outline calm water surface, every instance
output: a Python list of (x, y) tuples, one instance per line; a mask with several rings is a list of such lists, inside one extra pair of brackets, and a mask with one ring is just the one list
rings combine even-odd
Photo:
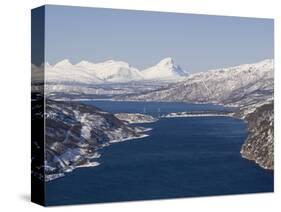
[[(91, 168), (83, 168), (77, 169), (63, 177), (47, 183), (46, 188), (46, 201), (48, 205), (107, 202), (137, 200), (142, 200), (166, 198), (191, 197), (201, 196), (252, 193), (273, 191), (273, 172), (262, 169), (253, 162), (241, 158), (240, 149), (247, 135), (246, 124), (241, 120), (228, 117), (188, 117), (184, 118), (162, 119), (155, 123), (141, 124), (141, 126), (152, 127), (149, 137), (114, 144), (101, 150), (100, 166)], [(94, 101), (85, 103), (95, 105), (107, 111), (114, 112), (145, 112), (156, 116), (171, 112), (207, 110), (226, 110), (221, 106), (178, 103), (119, 102), (107, 101)]]

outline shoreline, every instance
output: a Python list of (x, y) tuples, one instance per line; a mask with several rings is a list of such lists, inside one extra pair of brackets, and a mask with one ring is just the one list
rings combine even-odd
[(152, 103), (175, 103), (186, 104), (203, 105), (209, 105), (222, 106), (226, 108), (230, 108), (239, 109), (240, 107), (239, 105), (221, 104), (223, 103), (213, 102), (190, 102), (172, 101), (157, 101), (151, 100), (153, 101), (138, 100), (134, 99), (134, 100), (127, 99), (123, 100), (124, 99), (105, 98), (95, 98), (75, 99), (59, 98), (55, 98), (52, 100), (61, 101), (99, 101), (108, 101), (125, 102), (135, 102)]
[[(66, 176), (66, 174), (72, 172), (76, 169), (83, 168), (96, 167), (100, 165), (100, 163), (96, 161), (92, 161), (94, 162), (89, 162), (79, 165), (78, 165), (74, 167), (69, 167), (64, 171), (59, 173), (46, 175), (44, 181), (46, 182), (50, 182), (59, 178)], [(151, 135), (146, 134), (142, 134), (144, 135), (138, 136), (125, 138), (117, 140), (112, 140), (110, 141), (106, 144), (102, 146), (102, 148), (110, 146), (112, 144), (120, 143), (126, 141), (135, 140), (143, 138), (150, 136)], [(148, 130), (142, 132), (150, 131), (153, 128), (149, 128)]]
[[(240, 113), (234, 112), (228, 112), (224, 111), (216, 113), (215, 111), (211, 111), (207, 112), (202, 111), (202, 113), (194, 111), (195, 112), (175, 112), (169, 113), (165, 115), (160, 116), (160, 119), (165, 118), (163, 119), (172, 118), (177, 118), (200, 117), (227, 117), (236, 118), (242, 120), (247, 123), (247, 130), (250, 134), (249, 128), (249, 124), (246, 119), (245, 117), (242, 117), (238, 115)], [(64, 171), (65, 172), (55, 174), (47, 175), (45, 179), (46, 182), (48, 182), (64, 176), (66, 175), (66, 173), (74, 171), (76, 169), (80, 168), (95, 167), (100, 165), (100, 163), (95, 161), (91, 162), (88, 162), (74, 167), (70, 167)], [(135, 136), (124, 138), (109, 141), (100, 148), (102, 148), (106, 146), (110, 146), (111, 144), (120, 143), (126, 141), (135, 140), (143, 138), (150, 136), (149, 134), (143, 134), (140, 136)], [(242, 151), (240, 151), (241, 157), (248, 160), (255, 162), (257, 165), (263, 169), (273, 171), (273, 170), (259, 164), (256, 159), (251, 159), (245, 156)], [(76, 102), (83, 101), (118, 101), (113, 99), (78, 99), (74, 100), (62, 100), (65, 101), (78, 101)], [(146, 128), (142, 130), (141, 129), (140, 133), (145, 132), (152, 130), (152, 128)], [(246, 143), (248, 139), (248, 136), (247, 136), (242, 145)], [(214, 105), (213, 103), (200, 103), (203, 104), (209, 104)], [(120, 100), (118, 100), (121, 102), (125, 102), (127, 101)], [(130, 101), (133, 102), (142, 102), (140, 101)], [(186, 103), (189, 104), (198, 104), (196, 103)], [(146, 122), (142, 123), (139, 124), (145, 124)], [(131, 124), (135, 124), (133, 123), (129, 123), (129, 125)], [(241, 111), (239, 108), (238, 112)], [(225, 106), (225, 105), (220, 104), (220, 105)], [(228, 107), (226, 106), (226, 108), (230, 108)], [(166, 102), (169, 103), (171, 102)], [(182, 103), (184, 102), (179, 102)]]
[(194, 117), (236, 117), (232, 114), (217, 114), (213, 113), (215, 114), (189, 114), (173, 115), (164, 115), (160, 117), (162, 118), (179, 118)]
[(122, 142), (131, 140), (135, 140), (143, 138), (150, 136), (151, 135), (145, 134), (142, 135), (137, 137), (138, 136), (126, 138), (122, 139), (109, 141), (109, 144), (121, 143)]

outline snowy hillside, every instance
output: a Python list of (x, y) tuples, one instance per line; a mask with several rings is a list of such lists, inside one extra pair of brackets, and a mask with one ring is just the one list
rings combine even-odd
[(98, 78), (104, 82), (125, 82), (141, 80), (143, 79), (139, 70), (129, 65), (128, 63), (120, 61), (109, 60), (102, 63), (91, 63), (86, 61), (82, 61), (74, 66), (78, 67), (86, 71), (90, 74), (94, 75)]
[(252, 64), (246, 64), (234, 67), (218, 69), (200, 73), (193, 74), (189, 76), (183, 81), (161, 89), (136, 95), (128, 95), (120, 98), (134, 100), (157, 101), (172, 101), (197, 102), (203, 102), (241, 105), (246, 104), (264, 99), (272, 98), (273, 94), (273, 60), (264, 60), (260, 62)]
[[(45, 167), (42, 166), (39, 160), (42, 146), (38, 143), (38, 139), (33, 138), (32, 142), (34, 152), (32, 153), (33, 159), (33, 174), (42, 179), (43, 176), (39, 173), (45, 173), (45, 181), (49, 181), (58, 177), (64, 176), (64, 172), (69, 172), (79, 167), (91, 166), (95, 166), (99, 165), (96, 159), (100, 156), (98, 150), (103, 147), (114, 143), (132, 139), (141, 138), (147, 136), (144, 132), (148, 130), (147, 128), (132, 126), (127, 124), (116, 118), (113, 114), (103, 111), (96, 107), (74, 102), (64, 102), (54, 101), (47, 99), (46, 101), (45, 114), (45, 121), (46, 125), (45, 132)], [(35, 92), (32, 104), (32, 119), (35, 126), (43, 122), (42, 115), (43, 117), (43, 103), (37, 105)]]

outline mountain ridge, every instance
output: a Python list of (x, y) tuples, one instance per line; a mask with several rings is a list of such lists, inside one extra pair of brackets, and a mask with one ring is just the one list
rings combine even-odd
[(69, 59), (64, 59), (52, 65), (48, 63), (46, 63), (40, 66), (36, 66), (32, 63), (32, 70), (36, 74), (36, 69), (41, 70), (44, 66), (46, 79), (47, 83), (50, 82), (57, 82), (64, 83), (75, 82), (88, 84), (115, 83), (123, 83), (137, 81), (162, 80), (169, 81), (173, 81), (186, 76), (188, 73), (182, 69), (179, 65), (176, 65), (171, 57), (168, 57), (163, 59), (155, 65), (145, 69), (141, 70), (133, 66), (128, 63), (123, 61), (109, 60), (102, 62), (95, 63), (83, 60), (75, 64), (71, 63)]
[[(247, 64), (226, 68), (218, 69), (192, 74), (187, 77), (182, 81), (167, 86), (154, 91), (150, 91), (139, 94), (126, 95), (120, 98), (133, 100), (158, 101), (177, 101), (206, 103), (227, 104), (240, 104), (244, 102), (243, 104), (247, 104), (250, 100), (262, 98), (266, 96), (270, 97), (273, 93), (273, 86), (274, 88), (273, 77), (274, 73), (273, 66), (273, 59), (267, 59), (257, 63)], [(250, 98), (244, 98), (248, 96)]]
[(243, 69), (249, 69), (250, 66), (254, 64), (262, 69), (262, 67), (271, 64), (273, 67), (273, 59), (265, 59), (255, 63), (244, 64), (236, 66), (232, 66), (227, 68), (222, 68), (212, 69), (202, 72), (190, 73), (178, 66), (171, 57), (166, 57), (153, 66), (141, 70), (132, 66), (127, 62), (115, 60), (109, 60), (102, 62), (95, 63), (83, 60), (75, 64), (71, 63), (69, 59), (64, 59), (52, 65), (48, 63), (43, 64), (39, 66), (32, 64), (32, 71), (36, 77), (39, 72), (45, 69), (46, 82), (57, 82), (66, 83), (76, 82), (88, 84), (117, 83), (122, 83), (138, 81), (163, 81), (172, 82), (185, 80), (186, 78), (200, 76), (205, 73), (210, 73), (217, 72), (219, 69), (221, 74), (227, 74), (224, 72), (233, 71), (232, 69), (239, 67)]

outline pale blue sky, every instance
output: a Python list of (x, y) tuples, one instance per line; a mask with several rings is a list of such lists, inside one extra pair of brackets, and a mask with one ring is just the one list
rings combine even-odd
[(272, 19), (263, 19), (199, 15), (120, 10), (56, 6), (48, 5), (46, 8), (46, 26), (45, 30), (46, 48), (46, 60), (52, 64), (66, 58), (75, 63), (84, 60), (95, 62), (100, 62), (110, 59), (126, 61), (133, 66), (141, 69), (154, 65), (163, 58), (168, 56), (173, 58), (175, 62), (185, 69), (191, 72), (208, 70), (209, 69), (255, 62), (260, 60), (274, 57), (274, 45), (273, 38), (274, 24)]

